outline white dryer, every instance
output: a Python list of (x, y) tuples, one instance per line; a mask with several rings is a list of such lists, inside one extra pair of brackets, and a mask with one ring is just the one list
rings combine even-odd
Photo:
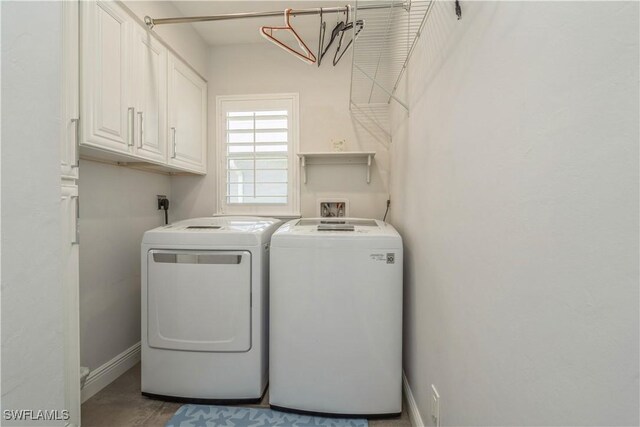
[(148, 231), (144, 234), (141, 253), (142, 327), (142, 394), (156, 398), (202, 402), (243, 402), (258, 401), (264, 393), (268, 378), (268, 306), (269, 246), (271, 235), (281, 223), (277, 219), (250, 217), (211, 217), (186, 220)]
[(381, 221), (364, 219), (302, 219), (288, 222), (278, 229), (271, 239), (270, 306), (270, 404), (272, 408), (296, 412), (369, 417), (392, 416), (401, 414), (402, 340), (402, 276), (403, 254), (401, 237), (392, 226)]

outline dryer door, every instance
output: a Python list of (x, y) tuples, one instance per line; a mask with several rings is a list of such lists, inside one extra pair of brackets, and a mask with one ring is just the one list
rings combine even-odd
[(247, 251), (191, 251), (149, 250), (148, 255), (148, 342), (151, 347), (167, 349), (215, 352), (239, 352), (248, 351), (251, 345), (251, 254)]

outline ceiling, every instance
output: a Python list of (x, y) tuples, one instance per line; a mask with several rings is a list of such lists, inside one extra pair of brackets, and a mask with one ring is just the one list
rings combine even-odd
[[(212, 0), (206, 1), (176, 0), (173, 3), (183, 16), (201, 16), (245, 12), (272, 11), (283, 11), (287, 8), (297, 9), (344, 6), (349, 0), (336, 1), (334, 0), (324, 1), (311, 0), (275, 1), (266, 0), (260, 1), (247, 1), (243, 0), (227, 1)], [(280, 25), (284, 23), (283, 17), (262, 18), (250, 18), (198, 23), (191, 24), (209, 45), (257, 43), (263, 40), (259, 32), (260, 25)], [(318, 43), (319, 25), (319, 15), (314, 15), (291, 17), (291, 24), (310, 47)], [(338, 14), (331, 14), (325, 17), (327, 24), (327, 33), (330, 34), (333, 27), (332, 23), (337, 19)], [(164, 16), (156, 16), (152, 18), (164, 18)], [(190, 25), (188, 24), (169, 24), (173, 25)]]

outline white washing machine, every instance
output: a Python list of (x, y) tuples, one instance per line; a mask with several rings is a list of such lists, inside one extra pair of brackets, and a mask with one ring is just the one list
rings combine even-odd
[(268, 307), (269, 245), (271, 236), (281, 222), (277, 219), (250, 217), (211, 217), (186, 220), (148, 231), (144, 234), (141, 253), (142, 327), (142, 394), (155, 398), (201, 402), (244, 402), (259, 401), (265, 390), (268, 379)]
[(374, 219), (304, 219), (287, 222), (273, 234), (271, 242), (270, 303), (270, 404), (272, 408), (295, 412), (368, 417), (393, 416), (401, 414), (402, 352), (402, 279), (403, 253), (401, 237), (391, 225)]

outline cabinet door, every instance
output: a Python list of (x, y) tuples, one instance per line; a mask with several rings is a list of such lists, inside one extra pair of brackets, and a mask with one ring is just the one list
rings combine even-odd
[(168, 100), (169, 118), (169, 145), (170, 149), (169, 164), (196, 172), (206, 173), (206, 160), (207, 128), (206, 122), (207, 100), (207, 84), (189, 67), (173, 55), (169, 55), (169, 96)]
[(136, 95), (135, 151), (138, 156), (150, 160), (165, 163), (167, 159), (166, 126), (167, 88), (167, 49), (147, 31), (137, 25), (134, 31), (134, 40), (132, 62), (136, 71), (133, 89)]
[(61, 223), (62, 236), (61, 255), (64, 292), (64, 345), (65, 407), (69, 412), (70, 418), (68, 422), (73, 425), (80, 425), (81, 396), (80, 389), (80, 355), (79, 332), (79, 260), (78, 217), (78, 188), (74, 185), (63, 185), (61, 189)]
[(64, 179), (78, 179), (78, 154), (79, 98), (79, 28), (78, 1), (67, 1), (62, 4), (63, 10), (63, 74), (62, 78), (63, 100), (63, 110), (62, 133), (60, 140), (61, 147), (61, 174)]
[(82, 30), (82, 123), (82, 144), (119, 152), (129, 153), (133, 151), (134, 119), (134, 106), (130, 94), (129, 63), (130, 33), (133, 22), (123, 9), (114, 2), (106, 1), (81, 2)]

